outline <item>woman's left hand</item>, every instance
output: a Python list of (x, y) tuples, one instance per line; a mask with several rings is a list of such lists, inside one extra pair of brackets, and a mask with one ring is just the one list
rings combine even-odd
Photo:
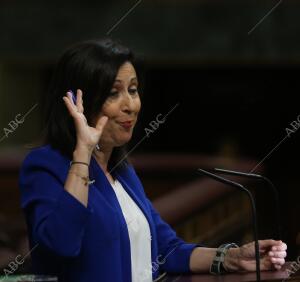
[[(268, 240), (259, 240), (260, 265), (260, 269), (263, 270), (281, 269), (281, 268), (285, 263), (285, 261), (287, 246), (284, 242), (270, 239)], [(225, 269), (235, 271), (256, 271), (255, 246), (254, 242), (251, 242), (242, 246), (238, 248), (233, 248), (229, 249), (225, 257), (224, 265)]]

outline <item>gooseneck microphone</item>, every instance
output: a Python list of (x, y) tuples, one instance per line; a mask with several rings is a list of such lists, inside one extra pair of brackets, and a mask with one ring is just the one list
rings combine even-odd
[(239, 189), (240, 190), (246, 193), (250, 200), (252, 211), (252, 217), (253, 233), (255, 244), (255, 250), (256, 270), (256, 277), (257, 281), (261, 281), (260, 278), (260, 266), (259, 249), (258, 236), (257, 219), (255, 202), (253, 197), (250, 191), (242, 185), (241, 184), (217, 175), (202, 169), (198, 169), (198, 172), (215, 180), (224, 184), (226, 184)]
[(271, 181), (271, 180), (264, 176), (257, 174), (252, 173), (248, 173), (237, 171), (225, 169), (215, 168), (214, 170), (223, 174), (238, 176), (244, 177), (252, 179), (256, 179), (262, 181), (263, 181), (269, 186), (272, 191), (273, 196), (276, 210), (277, 224), (277, 238), (274, 238), (279, 240), (282, 239), (281, 215), (280, 211), (279, 196), (278, 191), (275, 186)]

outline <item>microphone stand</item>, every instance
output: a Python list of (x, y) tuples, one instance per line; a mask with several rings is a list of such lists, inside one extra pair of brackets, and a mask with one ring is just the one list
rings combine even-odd
[(207, 176), (215, 180), (224, 184), (231, 185), (229, 186), (235, 187), (246, 193), (250, 200), (252, 211), (252, 217), (253, 233), (255, 244), (255, 250), (256, 270), (256, 277), (257, 281), (261, 281), (260, 278), (260, 264), (259, 251), (258, 236), (257, 219), (255, 202), (253, 197), (250, 191), (242, 185), (238, 183), (222, 177), (202, 169), (198, 169), (198, 172)]
[(225, 169), (215, 168), (214, 170), (223, 174), (239, 176), (263, 181), (267, 184), (272, 191), (274, 199), (276, 211), (277, 223), (277, 238), (275, 239), (282, 239), (282, 232), (280, 211), (279, 196), (278, 191), (275, 186), (271, 181), (271, 180), (264, 176), (257, 174), (252, 173), (248, 173), (237, 171), (229, 170)]

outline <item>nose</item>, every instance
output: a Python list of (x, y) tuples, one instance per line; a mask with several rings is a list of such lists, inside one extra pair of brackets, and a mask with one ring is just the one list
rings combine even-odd
[(122, 100), (121, 109), (121, 111), (129, 115), (133, 113), (134, 111), (134, 102), (132, 96), (127, 92), (124, 96)]

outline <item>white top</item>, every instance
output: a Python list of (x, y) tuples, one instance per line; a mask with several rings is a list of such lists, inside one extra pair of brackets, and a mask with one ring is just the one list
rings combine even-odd
[(130, 240), (131, 257), (132, 277), (132, 282), (152, 282), (152, 274), (151, 251), (151, 235), (149, 225), (147, 220), (143, 213), (138, 206), (125, 190), (122, 185), (118, 180), (115, 180), (114, 184), (111, 184), (114, 190), (117, 197), (126, 221)]

